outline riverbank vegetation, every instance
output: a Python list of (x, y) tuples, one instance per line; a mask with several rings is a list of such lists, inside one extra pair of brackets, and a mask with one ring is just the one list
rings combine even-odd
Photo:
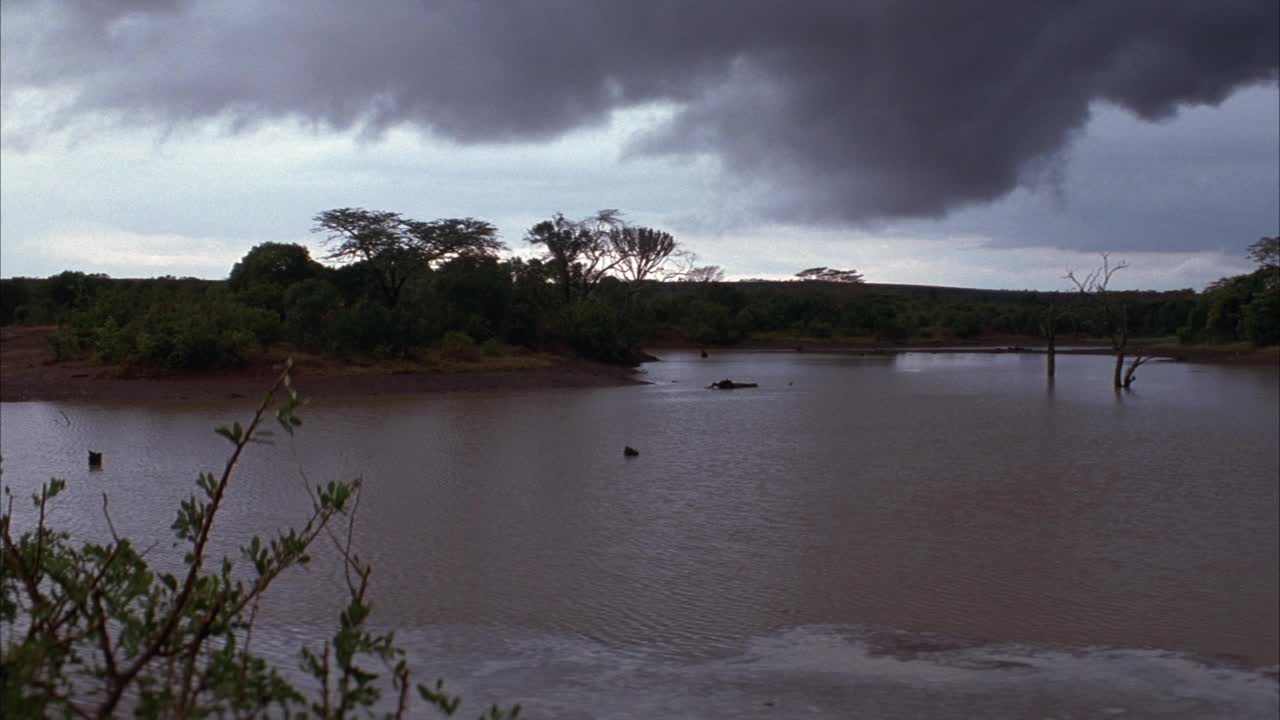
[(1044, 338), (1088, 343), (1109, 341), (1116, 333), (1115, 313), (1122, 310), (1127, 337), (1146, 343), (1273, 345), (1280, 342), (1280, 275), (1275, 259), (1277, 238), (1265, 238), (1249, 248), (1259, 267), (1252, 273), (1220, 280), (1203, 290), (1109, 292), (1103, 305), (1075, 293), (867, 284), (856, 271), (816, 268), (800, 271), (796, 281), (724, 281), (722, 268), (694, 265), (695, 256), (666, 232), (628, 225), (610, 209), (576, 221), (559, 214), (530, 228), (524, 239), (536, 257), (506, 257), (492, 225), (472, 218), (419, 221), (394, 213), (345, 208), (317, 214), (314, 230), (323, 236), (328, 253), (318, 262), (302, 244), (265, 243), (252, 248), (221, 282), (188, 278), (120, 279), (69, 271), (44, 279), (17, 278), (0, 281), (0, 324), (59, 324), (52, 341), (55, 357), (165, 369), (235, 367), (266, 348), (279, 347), (346, 358), (407, 359), (429, 352), (455, 359), (502, 356), (513, 348), (567, 354), (611, 363), (634, 364), (645, 357), (640, 348), (652, 344), (735, 345), (757, 340), (939, 345)]

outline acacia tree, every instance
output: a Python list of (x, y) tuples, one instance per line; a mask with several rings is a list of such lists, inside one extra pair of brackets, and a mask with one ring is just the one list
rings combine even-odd
[(486, 221), (469, 218), (449, 218), (430, 221), (402, 220), (402, 233), (406, 241), (428, 266), (435, 267), (458, 257), (472, 257), (493, 256), (505, 249), (505, 244), (498, 240), (496, 227)]
[(674, 237), (667, 232), (645, 227), (620, 227), (609, 232), (610, 247), (617, 260), (616, 270), (619, 276), (636, 286), (652, 276), (660, 274), (665, 277), (675, 273), (666, 270), (671, 263), (691, 259), (691, 254), (680, 249)]
[(609, 234), (624, 227), (619, 210), (606, 208), (591, 216), (575, 221), (567, 219), (563, 214), (557, 213), (549, 220), (534, 225), (526, 234), (526, 239), (530, 244), (544, 248), (543, 261), (550, 266), (567, 302), (571, 302), (576, 292), (579, 297), (587, 297), (606, 275), (616, 268), (620, 261), (613, 251)]
[(708, 265), (694, 267), (684, 272), (679, 275), (679, 280), (686, 282), (707, 283), (723, 282), (725, 274), (722, 268), (716, 265)]
[(400, 228), (403, 221), (399, 213), (382, 211), (372, 211), (361, 208), (341, 208), (322, 212), (316, 216), (313, 232), (325, 234), (325, 243), (331, 252), (324, 258), (330, 260), (361, 263), (368, 268), (386, 306), (393, 309), (398, 303), (400, 293), (410, 277), (424, 266), (403, 240)]
[(813, 281), (847, 283), (860, 283), (864, 282), (862, 274), (853, 269), (845, 270), (823, 267), (817, 267), (804, 270), (796, 274), (797, 279), (808, 281)]
[(1108, 337), (1115, 356), (1113, 375), (1113, 387), (1128, 389), (1134, 380), (1137, 369), (1151, 358), (1139, 351), (1135, 353), (1128, 368), (1123, 369), (1128, 345), (1129, 333), (1127, 305), (1107, 288), (1115, 273), (1129, 266), (1124, 260), (1112, 265), (1108, 253), (1101, 253), (1102, 265), (1080, 278), (1071, 270), (1063, 278), (1072, 282), (1081, 296), (1089, 300), (1100, 316), (1104, 332)]
[(387, 307), (396, 308), (403, 287), (413, 275), (455, 257), (493, 255), (505, 247), (497, 238), (496, 228), (490, 223), (472, 218), (444, 219), (425, 222), (407, 218), (396, 212), (374, 211), (358, 208), (340, 208), (322, 212), (316, 216), (313, 232), (325, 233), (325, 242), (331, 251), (324, 259), (363, 263), (370, 268)]

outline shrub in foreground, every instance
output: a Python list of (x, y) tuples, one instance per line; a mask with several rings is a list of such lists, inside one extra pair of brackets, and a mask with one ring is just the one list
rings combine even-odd
[[(280, 427), (291, 435), (301, 422), (296, 413), (299, 403), (286, 367), (245, 427), (238, 423), (216, 430), (234, 446), (220, 474), (202, 473), (196, 483), (199, 492), (182, 502), (171, 528), (185, 549), (184, 570), (174, 574), (154, 568), (132, 542), (115, 534), (104, 493), (103, 509), (112, 537), (109, 542), (76, 545), (69, 534), (47, 526), (47, 509), (65, 487), (65, 480), (49, 480), (33, 498), (34, 528), (15, 537), (11, 494), (0, 520), (0, 705), (6, 717), (114, 717), (128, 711), (142, 717), (261, 716), (343, 718), (358, 715), (403, 718), (417, 701), (450, 716), (458, 710), (461, 699), (446, 692), (441, 682), (413, 685), (406, 656), (391, 634), (376, 634), (368, 628), (370, 567), (353, 552), (350, 529), (360, 502), (361, 482), (333, 482), (313, 488), (308, 521), (267, 540), (253, 535), (241, 548), (240, 559), (208, 557), (214, 522), (232, 485), (238, 461), (252, 443), (270, 442), (270, 432), (261, 426), (272, 410)], [(250, 647), (259, 599), (284, 571), (309, 562), (312, 546), (324, 536), (332, 537), (343, 561), (349, 601), (339, 614), (337, 631), (323, 646), (301, 648), (301, 665), (318, 688), (304, 693)], [(494, 706), (482, 718), (517, 718), (519, 705), (504, 711)], [(348, 531), (339, 534), (332, 526), (345, 520)]]

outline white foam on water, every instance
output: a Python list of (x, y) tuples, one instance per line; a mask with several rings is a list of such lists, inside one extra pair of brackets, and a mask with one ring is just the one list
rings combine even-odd
[(853, 626), (801, 626), (751, 638), (734, 648), (723, 648), (710, 656), (693, 656), (664, 647), (618, 646), (576, 635), (497, 627), (433, 626), (396, 633), (421, 681), (445, 678), (447, 688), (464, 696), (464, 714), (475, 714), (492, 702), (522, 704), (529, 718), (877, 718), (1125, 718), (1274, 718), (1280, 714), (1280, 688), (1274, 668), (1244, 668), (1182, 654), (1149, 649), (1069, 648), (963, 642), (935, 636)]

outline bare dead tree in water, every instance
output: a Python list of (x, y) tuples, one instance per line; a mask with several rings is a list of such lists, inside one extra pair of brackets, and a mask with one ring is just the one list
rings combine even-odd
[(1122, 261), (1112, 264), (1107, 253), (1101, 253), (1102, 265), (1081, 278), (1072, 271), (1068, 271), (1064, 278), (1070, 280), (1082, 296), (1088, 299), (1098, 312), (1115, 356), (1113, 375), (1113, 386), (1118, 389), (1128, 389), (1134, 380), (1137, 368), (1149, 361), (1150, 357), (1137, 351), (1126, 370), (1124, 364), (1128, 346), (1129, 334), (1127, 305), (1107, 288), (1116, 272), (1129, 267), (1128, 262)]
[(1056, 336), (1064, 314), (1058, 304), (1056, 296), (1051, 296), (1049, 303), (1041, 317), (1040, 328), (1046, 339), (1046, 375), (1048, 382), (1052, 383), (1055, 379), (1056, 367)]

